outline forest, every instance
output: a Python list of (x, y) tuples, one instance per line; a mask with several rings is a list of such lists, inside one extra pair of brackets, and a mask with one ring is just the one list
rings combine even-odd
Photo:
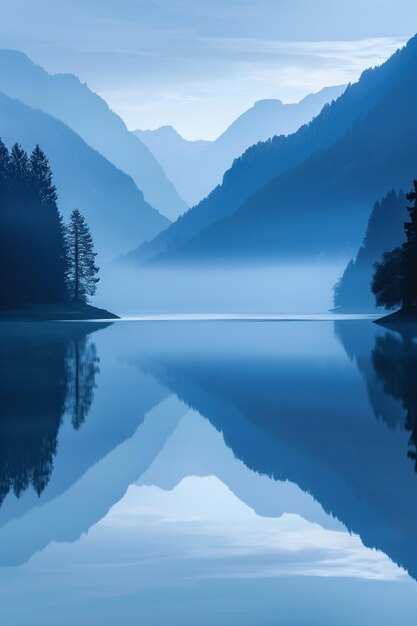
[(17, 142), (9, 151), (0, 139), (0, 308), (7, 309), (31, 305), (69, 302), (84, 303), (95, 293), (98, 280), (93, 240), (88, 225), (78, 209), (73, 209), (68, 226), (64, 223), (58, 204), (57, 190), (53, 183), (53, 175), (46, 155), (37, 144), (29, 156)]

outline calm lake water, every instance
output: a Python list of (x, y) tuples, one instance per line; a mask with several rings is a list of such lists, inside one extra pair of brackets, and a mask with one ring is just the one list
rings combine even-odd
[(317, 319), (285, 321), (240, 320), (124, 321), (108, 325), (73, 323), (0, 325), (0, 623), (6, 626), (114, 626), (395, 626), (416, 626), (417, 604), (417, 347), (411, 332), (401, 335), (378, 327), (369, 320)]

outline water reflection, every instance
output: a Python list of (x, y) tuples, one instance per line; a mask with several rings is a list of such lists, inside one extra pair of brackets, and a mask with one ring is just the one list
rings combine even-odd
[(77, 431), (85, 421), (94, 400), (94, 390), (96, 386), (96, 376), (99, 372), (99, 361), (95, 344), (91, 340), (88, 336), (74, 336), (68, 339), (66, 362), (67, 386), (66, 410), (70, 415), (73, 426)]
[[(71, 324), (64, 330), (48, 328), (46, 337), (39, 328), (2, 335), (0, 392), (2, 427), (5, 433), (0, 469), (6, 495), (0, 511), (0, 592), (8, 624), (53, 623), (59, 609), (63, 624), (117, 623), (135, 624), (139, 608), (145, 623), (160, 626), (170, 623), (204, 625), (212, 623), (266, 626), (291, 623), (305, 626), (314, 611), (321, 626), (339, 625), (414, 624), (406, 617), (409, 606), (417, 610), (415, 586), (402, 568), (417, 579), (417, 475), (406, 453), (410, 433), (405, 426), (405, 414), (416, 415), (412, 373), (417, 371), (414, 342), (364, 322), (263, 323), (253, 322), (118, 323), (92, 337), (93, 329)], [(26, 613), (13, 611), (21, 589), (25, 592)], [(18, 500), (13, 495), (17, 475), (27, 476)], [(342, 620), (338, 608), (352, 593), (351, 601)], [(53, 606), (47, 592), (37, 595), (41, 586), (55, 589)], [(30, 606), (48, 620), (30, 621)], [(40, 499), (26, 486), (39, 484)], [(71, 606), (62, 618), (61, 605)], [(303, 595), (305, 603), (293, 601)]]
[(406, 412), (404, 423), (405, 429), (410, 432), (408, 457), (414, 461), (414, 467), (417, 472), (417, 345), (415, 341), (416, 334), (413, 329), (407, 329), (398, 338), (392, 333), (387, 333), (382, 337), (377, 337), (372, 355), (372, 359), (375, 370), (383, 385), (384, 393), (400, 400)]
[(95, 345), (88, 336), (98, 328), (85, 324), (42, 324), (36, 325), (22, 323), (18, 324), (1, 324), (0, 332), (0, 504), (11, 489), (18, 498), (31, 485), (40, 497), (50, 479), (57, 450), (57, 438), (64, 414), (69, 410), (74, 428), (79, 428), (84, 421), (93, 401), (93, 393), (99, 368)]
[(248, 468), (277, 480), (290, 481), (315, 498), (328, 514), (333, 515), (351, 531), (359, 535), (366, 546), (380, 549), (417, 579), (417, 498), (410, 498), (410, 493), (417, 493), (417, 478), (407, 462), (402, 431), (393, 431), (393, 427), (403, 412), (400, 402), (393, 410), (373, 365), (372, 356), (376, 335), (382, 331), (369, 322), (363, 323), (355, 321), (336, 324), (336, 333), (343, 336), (347, 353), (355, 355), (359, 369), (366, 373), (375, 409), (391, 427), (383, 427), (374, 419), (361, 381), (337, 354), (324, 324), (289, 324), (272, 328), (231, 326), (222, 332), (210, 330), (208, 336), (194, 328), (184, 327), (175, 334), (175, 346), (165, 334), (165, 351), (145, 346), (135, 360), (139, 367), (150, 373), (190, 406), (208, 419), (222, 434), (226, 443)]
[(335, 331), (349, 355), (354, 361), (365, 380), (374, 415), (385, 422), (391, 430), (405, 430), (410, 433), (407, 456), (414, 461), (414, 467), (417, 472), (417, 327), (412, 325), (401, 325), (392, 330), (387, 331), (382, 328), (370, 333), (368, 329), (359, 325), (336, 323)]

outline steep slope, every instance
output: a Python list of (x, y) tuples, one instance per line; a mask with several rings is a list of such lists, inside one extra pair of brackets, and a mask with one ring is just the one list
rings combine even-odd
[(341, 139), (329, 149), (314, 156), (289, 172), (281, 175), (253, 196), (233, 215), (208, 228), (186, 244), (177, 256), (221, 260), (260, 260), (299, 258), (311, 259), (324, 255), (337, 256), (341, 253), (353, 253), (359, 246), (369, 213), (369, 207), (375, 197), (382, 196), (387, 188), (408, 188), (417, 170), (417, 154), (415, 148), (417, 137), (417, 121), (414, 104), (417, 94), (417, 82), (412, 78), (395, 87), (361, 120)]
[(263, 100), (256, 102), (254, 106), (239, 116), (214, 142), (200, 141), (186, 141), (171, 127), (163, 127), (154, 131), (135, 131), (141, 140), (147, 145), (190, 206), (200, 201), (221, 182), (224, 172), (230, 168), (235, 158), (239, 157), (246, 149), (260, 141), (265, 141), (276, 135), (286, 135), (293, 133), (319, 113), (325, 104), (338, 97), (345, 90), (346, 86), (338, 86), (324, 89), (315, 94), (311, 94), (298, 103), (292, 104), (283, 104), (279, 99)]
[(105, 101), (83, 84), (74, 75), (50, 75), (42, 68), (32, 63), (27, 56), (19, 52), (6, 50), (0, 50), (0, 91), (12, 98), (18, 99), (30, 106), (41, 110), (59, 119), (72, 128), (93, 148), (98, 151), (121, 170), (130, 175), (143, 193), (147, 201), (171, 219), (176, 217), (186, 209), (186, 205), (179, 197), (171, 182), (167, 178), (161, 167), (146, 146), (127, 129), (123, 121), (108, 106)]
[(391, 250), (401, 245), (404, 240), (404, 231), (403, 224), (408, 216), (406, 208), (407, 202), (404, 192), (397, 193), (392, 190), (382, 201), (375, 204), (369, 220), (366, 234), (363, 243), (358, 252), (356, 258), (351, 260), (347, 266), (340, 280), (335, 287), (334, 304), (341, 311), (369, 311), (375, 308), (375, 300), (371, 292), (370, 285), (374, 271), (374, 264), (382, 258), (383, 253)]
[[(417, 555), (410, 547), (415, 545), (417, 531), (414, 521), (417, 511), (417, 501), (409, 495), (416, 490), (417, 478), (412, 462), (407, 456), (406, 410), (398, 397), (395, 404), (398, 417), (402, 414), (402, 424), (394, 428), (385, 421), (380, 421), (369, 402), (367, 389), (356, 369), (341, 352), (333, 350), (332, 329), (328, 322), (318, 323), (315, 332), (306, 334), (303, 325), (289, 322), (276, 325), (272, 333), (266, 325), (249, 322), (242, 328), (218, 323), (205, 333), (199, 333), (189, 325), (183, 325), (173, 337), (164, 329), (158, 339), (164, 345), (166, 352), (144, 345), (140, 357), (143, 367), (193, 409), (208, 419), (219, 431), (237, 459), (259, 474), (294, 483), (320, 503), (325, 511), (341, 521), (350, 531), (359, 535), (364, 545), (382, 551), (417, 579)], [(346, 328), (344, 339), (348, 345), (356, 338), (359, 326), (363, 325), (368, 340), (359, 344), (358, 362), (372, 361), (372, 352), (381, 339), (382, 330), (368, 322), (340, 322)], [(383, 403), (390, 393), (381, 380), (374, 380)], [(414, 372), (410, 367), (396, 367), (394, 352), (388, 372)], [(313, 351), (311, 342), (323, 348)]]
[[(77, 441), (72, 442), (71, 457), (62, 459), (57, 471), (67, 471), (80, 474), (62, 489), (53, 495), (46, 491), (39, 507), (38, 502), (30, 508), (30, 502), (26, 513), (0, 529), (1, 564), (22, 564), (51, 542), (62, 542), (75, 541), (108, 513), (109, 509), (123, 497), (128, 486), (147, 470), (171, 434), (181, 417), (181, 411), (185, 410), (176, 399), (169, 398), (143, 415), (139, 408), (135, 429), (128, 438), (118, 442), (116, 438), (112, 446), (103, 457), (96, 452), (93, 441), (80, 441), (88, 446), (84, 460), (91, 463), (88, 467), (81, 467), (78, 459), (74, 460)], [(149, 380), (151, 387), (155, 388), (155, 383)], [(51, 487), (57, 487), (52, 478)], [(23, 542), (21, 536), (27, 538)], [(171, 407), (171, 414), (167, 413)]]
[[(168, 248), (173, 251), (206, 227), (220, 219), (233, 213), (252, 196), (269, 182), (303, 163), (307, 170), (310, 166), (310, 159), (314, 154), (319, 155), (338, 141), (354, 125), (359, 123), (392, 88), (411, 77), (415, 77), (417, 70), (417, 39), (416, 37), (381, 66), (363, 73), (359, 81), (350, 87), (332, 104), (324, 107), (321, 113), (308, 125), (304, 126), (296, 133), (287, 137), (276, 137), (269, 141), (252, 147), (239, 159), (235, 161), (231, 169), (225, 174), (222, 185), (214, 190), (208, 198), (182, 216), (168, 229), (153, 241), (137, 250), (130, 258), (137, 263), (158, 255)], [(279, 202), (269, 188), (267, 195), (275, 213)], [(377, 197), (386, 192), (387, 182), (384, 188), (368, 199), (368, 206)], [(258, 202), (263, 201), (264, 197), (258, 196), (253, 204), (255, 213), (260, 206)]]
[(221, 433), (204, 417), (193, 411), (189, 411), (181, 420), (156, 459), (146, 472), (141, 476), (136, 485), (154, 485), (167, 491), (175, 489), (187, 477), (216, 477), (240, 500), (260, 516), (277, 518), (288, 513), (298, 514), (304, 518), (325, 528), (342, 529), (342, 524), (326, 515), (319, 505), (311, 496), (300, 491), (296, 485), (286, 482), (274, 481), (272, 477), (250, 471), (242, 461), (236, 459), (230, 449), (225, 444)]
[(74, 131), (58, 120), (42, 112), (34, 110), (16, 100), (11, 99), (0, 93), (0, 136), (8, 147), (18, 141), (26, 151), (31, 151), (38, 142), (47, 155), (51, 165), (58, 192), (58, 205), (64, 217), (68, 217), (73, 208), (78, 207), (85, 216), (91, 228), (100, 262), (113, 259), (121, 253), (130, 249), (139, 238), (145, 240), (153, 236), (168, 225), (169, 221), (144, 201), (143, 195), (138, 189), (131, 178), (119, 170), (101, 155), (86, 144)]

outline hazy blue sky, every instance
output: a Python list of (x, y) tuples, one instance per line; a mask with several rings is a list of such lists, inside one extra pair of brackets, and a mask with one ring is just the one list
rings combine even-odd
[(417, 30), (417, 0), (35, 0), (1, 0), (0, 42), (2, 47), (22, 50), (50, 71), (75, 73), (92, 88), (105, 97), (113, 108), (123, 116), (130, 128), (153, 128), (165, 123), (172, 123), (186, 136), (208, 138), (220, 133), (237, 115), (261, 98), (279, 97), (285, 101), (294, 101), (321, 87), (355, 80), (363, 68), (382, 61)]

